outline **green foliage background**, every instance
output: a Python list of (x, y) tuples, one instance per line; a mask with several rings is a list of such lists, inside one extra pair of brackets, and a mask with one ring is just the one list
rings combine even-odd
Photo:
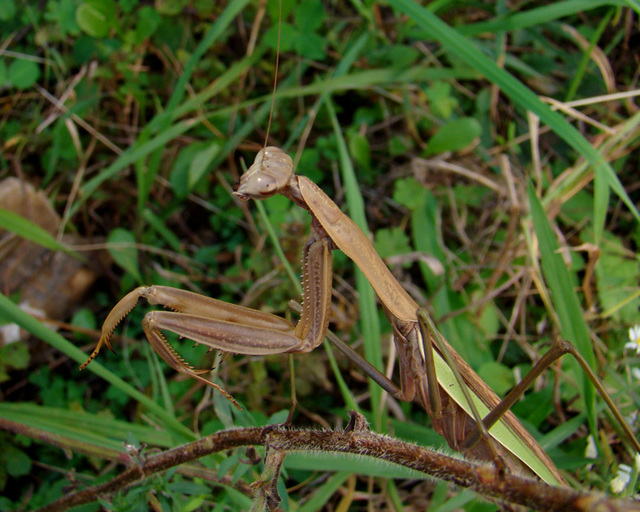
[[(320, 184), (359, 224), (373, 232), (376, 247), (405, 287), (428, 310), (448, 340), (497, 393), (504, 394), (556, 337), (565, 336), (580, 348), (638, 432), (637, 353), (625, 349), (628, 328), (638, 322), (637, 109), (633, 99), (615, 98), (575, 107), (588, 118), (550, 108), (540, 95), (561, 103), (635, 89), (638, 6), (633, 2), (570, 0), (545, 5), (438, 1), (423, 7), (409, 0), (339, 3), (283, 0), (277, 94), (269, 141), (294, 154), (298, 171)], [(39, 2), (0, 1), (0, 178), (17, 175), (46, 191), (57, 211), (67, 213), (65, 230), (87, 241), (72, 248), (0, 208), (0, 226), (53, 250), (66, 250), (97, 261), (88, 244), (104, 241), (109, 257), (91, 294), (59, 335), (17, 309), (20, 293), (0, 295), (2, 322), (16, 322), (36, 336), (0, 349), (0, 420), (22, 426), (21, 434), (0, 432), (0, 510), (37, 509), (73, 489), (110, 479), (121, 467), (108, 463), (124, 451), (172, 447), (223, 428), (283, 422), (291, 393), (287, 357), (218, 359), (175, 339), (187, 360), (217, 366), (217, 377), (246, 408), (240, 413), (218, 395), (172, 372), (149, 348), (140, 327), (146, 305), (133, 310), (112, 353), (102, 353), (84, 374), (76, 371), (99, 336), (97, 329), (117, 300), (137, 285), (154, 283), (187, 288), (223, 300), (285, 315), (288, 300), (300, 297), (285, 269), (290, 264), (297, 274), (310, 216), (282, 197), (271, 198), (260, 210), (232, 199), (231, 186), (265, 140), (275, 69), (279, 13), (277, 2), (47, 0)], [(515, 411), (574, 484), (607, 490), (619, 464), (632, 462), (627, 445), (576, 367), (566, 360), (519, 403)], [(356, 403), (377, 430), (432, 446), (443, 446), (418, 404), (383, 403), (381, 390), (347, 362), (322, 349), (294, 358), (299, 407), (294, 424), (334, 427)], [(397, 469), (373, 470), (369, 461), (348, 463), (353, 471), (339, 471), (343, 460), (288, 457), (282, 485), (301, 488), (286, 494), (285, 510), (318, 510), (349, 506), (347, 489), (357, 489), (376, 509), (436, 507), (493, 508), (468, 493), (454, 493), (441, 483), (381, 479), (407, 477)], [(260, 471), (239, 452), (211, 457), (197, 479), (178, 469), (87, 509), (148, 510), (249, 509), (250, 488)], [(333, 328), (380, 368), (387, 364), (389, 327), (370, 289), (341, 254), (335, 255)], [(600, 449), (596, 462), (585, 457), (589, 435)], [(600, 249), (595, 261), (585, 244)], [(353, 500), (350, 511), (368, 506)]]

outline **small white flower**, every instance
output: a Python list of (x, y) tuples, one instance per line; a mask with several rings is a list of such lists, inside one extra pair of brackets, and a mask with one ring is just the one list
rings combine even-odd
[(591, 434), (587, 439), (587, 445), (585, 451), (585, 457), (592, 459), (597, 459), (598, 455), (598, 453), (595, 441), (593, 436)]
[(629, 329), (629, 342), (625, 344), (625, 349), (631, 350), (635, 350), (637, 354), (640, 354), (640, 325), (637, 324)]
[(618, 465), (618, 471), (616, 476), (610, 483), (610, 487), (613, 493), (618, 494), (622, 493), (630, 482), (632, 470), (630, 466), (623, 464)]

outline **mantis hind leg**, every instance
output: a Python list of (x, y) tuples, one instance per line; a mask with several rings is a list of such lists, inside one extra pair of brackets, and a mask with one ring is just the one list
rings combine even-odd
[[(571, 354), (577, 361), (605, 402), (625, 433), (628, 440), (636, 452), (640, 453), (640, 444), (615, 405), (599, 379), (582, 356), (572, 344), (564, 339), (555, 342), (530, 371), (508, 394), (505, 398), (501, 400), (480, 421), (478, 415), (474, 414), (476, 420), (475, 425), (459, 445), (462, 452), (473, 450), (480, 442), (487, 439), (487, 433), (511, 408), (537, 378), (554, 362), (566, 354)], [(418, 317), (424, 341), (431, 334), (435, 334), (430, 339), (440, 342), (440, 336), (428, 315), (425, 311), (419, 310)], [(443, 343), (438, 348), (446, 360), (450, 356)], [(452, 361), (448, 361), (454, 373), (458, 374), (456, 366)], [(462, 385), (463, 392), (467, 387)], [(428, 347), (424, 347), (426, 353)]]
[[(452, 405), (448, 414), (452, 419), (447, 422), (451, 432), (445, 436), (451, 447), (463, 453), (469, 452), (481, 459), (493, 459), (498, 467), (504, 469), (506, 465), (503, 456), (504, 452), (488, 432), (489, 427), (484, 422), (479, 412), (468, 388), (458, 369), (456, 362), (452, 358), (449, 349), (424, 308), (420, 308), (417, 312), (422, 344), (422, 354), (424, 358), (428, 391), (427, 396), (422, 397), (423, 401), (428, 401), (434, 423), (439, 422), (439, 429), (445, 429), (445, 422), (443, 415), (443, 405), (435, 366), (434, 343), (453, 373), (463, 395), (472, 414), (475, 425), (472, 432), (477, 433), (477, 439), (473, 444), (467, 445), (467, 426), (469, 416), (461, 409)], [(480, 440), (484, 441), (480, 447), (477, 446)]]
[[(551, 347), (536, 363), (530, 371), (489, 414), (481, 421), (485, 429), (490, 429), (502, 416), (524, 393), (528, 388), (548, 367), (565, 354), (569, 354), (573, 356), (581, 367), (605, 402), (623, 430), (628, 440), (636, 452), (640, 454), (640, 444), (615, 404), (605, 389), (602, 383), (576, 348), (568, 340), (558, 340)], [(481, 436), (480, 430), (476, 428), (469, 435), (464, 443), (466, 447), (472, 446), (478, 442)]]

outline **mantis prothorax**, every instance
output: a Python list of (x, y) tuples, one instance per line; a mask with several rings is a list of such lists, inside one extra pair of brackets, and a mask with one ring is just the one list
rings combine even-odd
[[(432, 419), (436, 430), (445, 437), (451, 447), (479, 459), (493, 461), (498, 457), (510, 471), (529, 472), (528, 467), (549, 483), (563, 485), (565, 481), (554, 464), (535, 440), (508, 409), (512, 400), (500, 405), (500, 399), (450, 346), (438, 332), (418, 305), (397, 282), (366, 236), (319, 187), (306, 177), (294, 174), (291, 158), (277, 147), (266, 147), (259, 152), (254, 163), (241, 178), (234, 193), (241, 199), (264, 199), (279, 193), (289, 198), (312, 215), (311, 233), (304, 249), (302, 270), (304, 297), (301, 318), (297, 325), (274, 315), (227, 303), (191, 292), (163, 286), (140, 287), (126, 295), (112, 310), (105, 321), (98, 345), (81, 370), (95, 358), (103, 344), (110, 348), (110, 338), (119, 322), (134, 308), (140, 298), (146, 298), (149, 303), (161, 305), (172, 311), (151, 311), (143, 319), (143, 329), (152, 347), (173, 368), (215, 387), (237, 405), (236, 401), (223, 389), (203, 376), (209, 370), (196, 370), (180, 357), (160, 332), (165, 330), (222, 351), (241, 354), (256, 355), (309, 352), (322, 343), (328, 328), (332, 281), (332, 249), (340, 248), (361, 269), (381, 300), (393, 329), (399, 360), (402, 386), (393, 393), (396, 398), (409, 401), (417, 395)], [(484, 418), (497, 408), (498, 412), (481, 421), (500, 444), (480, 434), (475, 418)], [(464, 383), (461, 387), (450, 367), (456, 368)], [(471, 399), (464, 398), (463, 385), (469, 387)]]

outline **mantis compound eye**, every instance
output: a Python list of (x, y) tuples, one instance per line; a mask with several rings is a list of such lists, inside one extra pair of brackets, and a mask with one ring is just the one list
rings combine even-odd
[(265, 198), (269, 197), (273, 195), (277, 192), (278, 185), (276, 179), (272, 176), (268, 174), (261, 174), (255, 178), (254, 185), (255, 194)]

